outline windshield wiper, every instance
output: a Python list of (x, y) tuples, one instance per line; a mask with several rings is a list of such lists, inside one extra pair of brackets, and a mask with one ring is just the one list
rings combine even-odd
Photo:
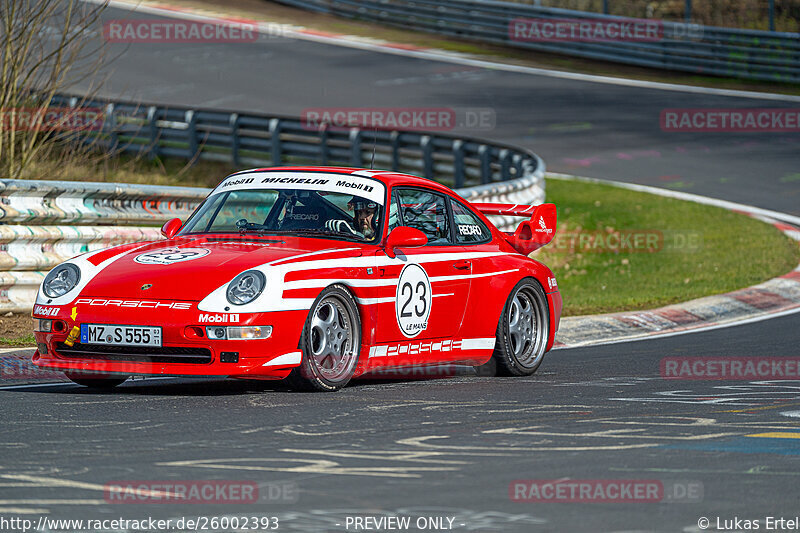
[(366, 239), (357, 235), (345, 233), (333, 230), (318, 228), (296, 228), (298, 229), (277, 230), (281, 233), (288, 233), (315, 234), (335, 237), (362, 242)]

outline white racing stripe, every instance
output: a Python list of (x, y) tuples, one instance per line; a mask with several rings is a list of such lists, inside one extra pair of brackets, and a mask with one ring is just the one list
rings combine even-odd
[(378, 176), (382, 174), (394, 174), (394, 172), (385, 170), (358, 170), (351, 173), (351, 175), (355, 175), (359, 176), (370, 177)]
[(470, 279), (486, 277), (491, 276), (497, 276), (513, 272), (516, 272), (520, 269), (511, 269), (509, 270), (477, 274), (458, 275), (444, 276), (440, 276), (430, 277), (430, 281), (433, 282), (447, 281), (465, 279)]
[(101, 250), (75, 257), (60, 264), (71, 263), (78, 267), (80, 274), (80, 281), (72, 290), (58, 298), (47, 298), (43, 293), (40, 285), (35, 302), (36, 305), (55, 306), (62, 306), (71, 303), (80, 293), (92, 279), (110, 265), (125, 255), (152, 244), (150, 241), (137, 246), (120, 252), (105, 260), (96, 266), (87, 259), (98, 253), (106, 251), (107, 249)]
[[(339, 268), (343, 267), (356, 268), (404, 265), (410, 263), (424, 264), (454, 260), (487, 258), (511, 255), (520, 255), (507, 252), (490, 251), (492, 252), (444, 252), (411, 254), (403, 256), (399, 255), (394, 259), (387, 256), (365, 256), (330, 259), (317, 259), (317, 258), (289, 263), (275, 263), (274, 266), (279, 265), (289, 267), (286, 272), (292, 272), (322, 268)], [(321, 266), (315, 266), (318, 262)]]
[(297, 280), (284, 283), (284, 290), (289, 290), (326, 287), (336, 283), (342, 283), (351, 287), (364, 288), (388, 287), (396, 285), (399, 277), (391, 278), (367, 279), (343, 279), (333, 278), (317, 279)]
[(462, 350), (481, 350), (485, 349), (494, 348), (496, 342), (496, 338), (493, 337), (489, 338), (482, 338), (462, 339)]
[(357, 250), (360, 248), (330, 248), (328, 249), (311, 252), (296, 255), (279, 259), (267, 264), (272, 265), (280, 265), (289, 263), (297, 259), (331, 253), (339, 253)]
[[(337, 279), (333, 278), (321, 279), (298, 280), (284, 283), (284, 290), (288, 290), (312, 288), (322, 288), (337, 283), (341, 283), (351, 287), (366, 288), (390, 287), (395, 285), (399, 279), (397, 276), (392, 278), (368, 279)], [(483, 273), (479, 274), (467, 274), (440, 276), (432, 276), (429, 278), (431, 282), (438, 282), (478, 278), (501, 275), (519, 271), (519, 269), (511, 269), (509, 270)]]
[(302, 352), (298, 351), (294, 351), (279, 356), (263, 364), (262, 367), (274, 366), (295, 365), (301, 364)]
[[(299, 280), (291, 282), (283, 282), (287, 274), (323, 268), (327, 269), (346, 268), (350, 269), (389, 266), (399, 266), (413, 263), (422, 264), (455, 260), (487, 258), (511, 255), (516, 255), (509, 252), (489, 251), (491, 252), (461, 252), (421, 253), (393, 258), (376, 256), (364, 256), (330, 259), (313, 257), (290, 263), (266, 263), (251, 269), (261, 271), (265, 276), (267, 281), (264, 291), (255, 301), (236, 308), (241, 313), (256, 313), (295, 310), (309, 310), (315, 298), (283, 298), (283, 291), (289, 288), (302, 288), (323, 287), (322, 282), (318, 280)], [(224, 312), (225, 307), (229, 306), (226, 296), (228, 282), (213, 291), (198, 304), (198, 310), (205, 312)], [(350, 278), (326, 278), (324, 287), (336, 283), (348, 284), (352, 282), (368, 286), (390, 286), (397, 281), (393, 278), (389, 280), (380, 280), (380, 284), (372, 285), (372, 280), (354, 280)], [(499, 273), (465, 274), (433, 281), (443, 281), (495, 275)], [(359, 301), (365, 305), (383, 302), (383, 300), (366, 298)]]
[(365, 305), (370, 305), (384, 303), (390, 303), (395, 301), (397, 298), (393, 297), (367, 298), (356, 297), (356, 299), (360, 304)]
[[(375, 345), (370, 347), (369, 354), (369, 358), (399, 355), (419, 355), (423, 356), (430, 353), (441, 352), (468, 351), (494, 349), (496, 338), (486, 338), (447, 339), (443, 341), (404, 341), (396, 342), (386, 345)], [(424, 360), (420, 360), (419, 363), (424, 363)]]

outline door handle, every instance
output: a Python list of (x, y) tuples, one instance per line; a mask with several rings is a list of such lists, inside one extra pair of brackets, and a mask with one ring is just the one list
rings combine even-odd
[(461, 260), (453, 264), (453, 267), (460, 270), (468, 270), (471, 268), (471, 264), (469, 261), (465, 260)]

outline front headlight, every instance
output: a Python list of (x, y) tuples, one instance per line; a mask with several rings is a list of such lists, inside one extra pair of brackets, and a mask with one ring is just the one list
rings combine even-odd
[(265, 285), (265, 276), (260, 271), (250, 270), (238, 275), (229, 285), (227, 291), (227, 299), (231, 304), (238, 305), (244, 305), (251, 302), (259, 296), (263, 290)]
[(71, 291), (80, 281), (80, 270), (75, 265), (67, 263), (59, 266), (48, 273), (44, 280), (42, 287), (44, 294), (50, 298), (57, 298)]

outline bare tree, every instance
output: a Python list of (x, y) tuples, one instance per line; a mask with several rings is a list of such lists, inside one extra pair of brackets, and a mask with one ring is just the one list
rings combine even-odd
[[(98, 134), (96, 129), (103, 116), (95, 116), (97, 110), (87, 108), (85, 102), (93, 96), (103, 81), (100, 77), (102, 67), (106, 62), (99, 18), (107, 5), (107, 0), (84, 1), (80, 0), (0, 0), (0, 177), (21, 177), (33, 163), (47, 159), (77, 157), (88, 149), (85, 141)], [(71, 109), (51, 107), (54, 96), (79, 84), (89, 89), (82, 99)]]

